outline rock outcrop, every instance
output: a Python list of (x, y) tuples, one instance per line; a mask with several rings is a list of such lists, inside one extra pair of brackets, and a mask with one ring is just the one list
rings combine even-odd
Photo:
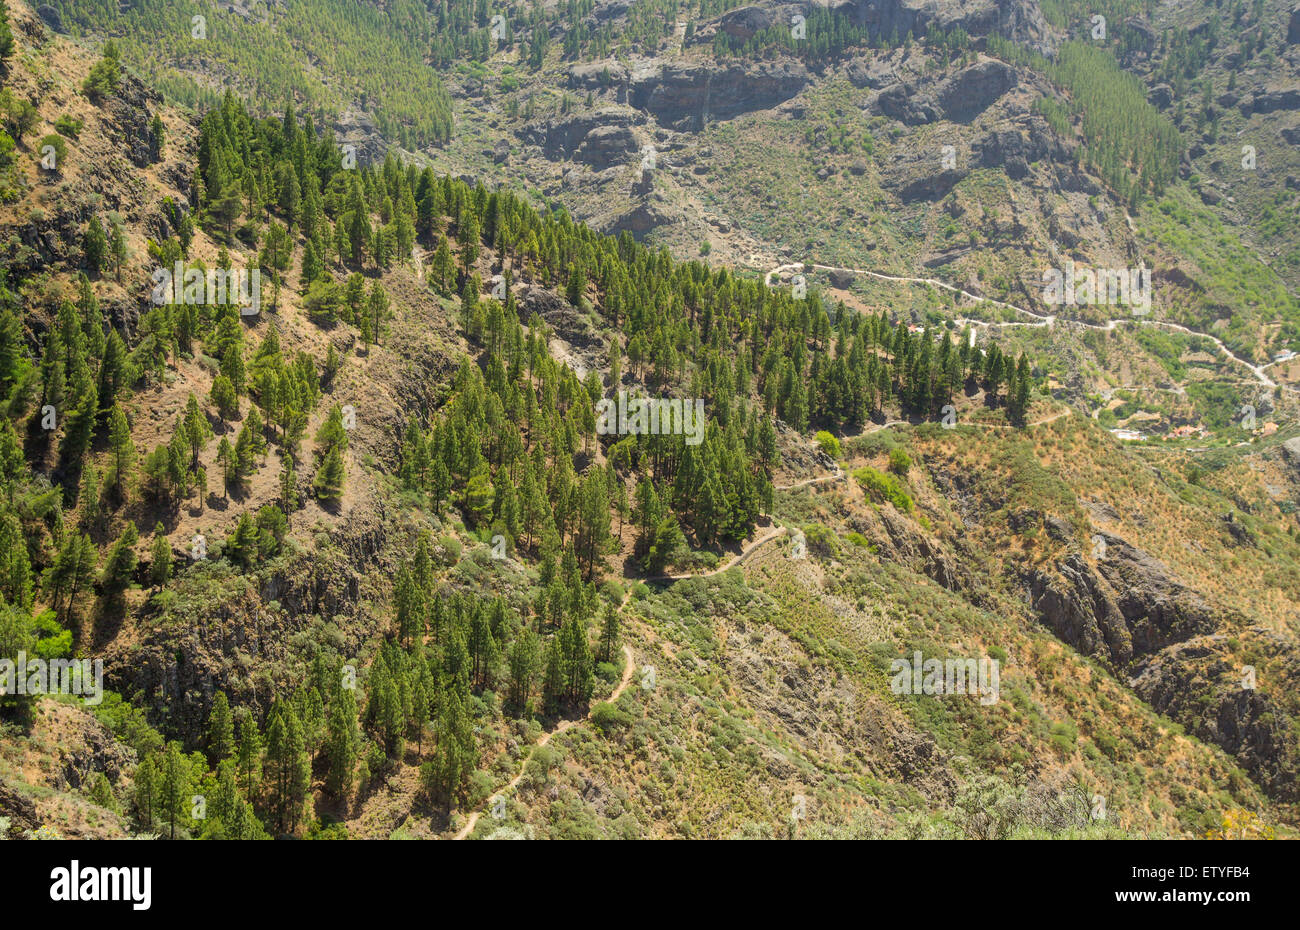
[[(636, 147), (631, 128), (645, 123), (643, 115), (629, 108), (610, 106), (589, 113), (577, 114), (531, 123), (522, 130), (521, 137), (525, 144), (539, 146), (546, 157), (552, 160), (577, 158), (597, 167), (606, 167), (615, 151), (632, 152)], [(584, 148), (590, 137), (591, 143)]]
[(938, 89), (938, 101), (946, 118), (958, 122), (969, 122), (977, 116), (1018, 83), (1017, 72), (1011, 67), (997, 60), (985, 60), (972, 65), (956, 73)]
[[(1251, 685), (1250, 677), (1229, 652), (1225, 635), (1197, 637), (1166, 649), (1138, 666), (1130, 682), (1136, 693), (1158, 711), (1178, 721), (1199, 738), (1219, 746), (1231, 755), (1272, 797), (1293, 802), (1300, 798), (1300, 785), (1291, 718), (1267, 692)], [(1300, 669), (1300, 659), (1293, 648), (1280, 639), (1266, 634), (1262, 648), (1286, 661), (1294, 675)]]
[(811, 78), (806, 68), (799, 62), (783, 61), (746, 64), (675, 63), (643, 65), (634, 70), (631, 79), (629, 103), (654, 116), (660, 124), (681, 131), (698, 130), (712, 120), (726, 120), (747, 112), (771, 108), (797, 94), (810, 83)]

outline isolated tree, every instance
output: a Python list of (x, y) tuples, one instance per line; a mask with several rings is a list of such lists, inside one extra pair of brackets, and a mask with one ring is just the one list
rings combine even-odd
[(90, 275), (98, 277), (102, 271), (108, 247), (107, 239), (102, 225), (97, 216), (92, 215), (88, 223), (86, 232), (83, 239), (83, 251), (86, 267)]
[(152, 163), (159, 163), (163, 157), (165, 138), (165, 127), (159, 114), (155, 113), (151, 121), (150, 132), (150, 155)]
[(217, 410), (219, 415), (223, 421), (232, 419), (239, 412), (238, 399), (234, 387), (229, 378), (222, 374), (218, 374), (214, 379), (209, 395), (209, 400)]
[(172, 550), (162, 522), (156, 524), (154, 531), (155, 537), (151, 547), (150, 581), (155, 588), (162, 588), (170, 580), (172, 568)]
[(133, 548), (138, 543), (138, 532), (134, 522), (128, 520), (122, 532), (109, 551), (101, 576), (101, 584), (106, 594), (111, 597), (121, 594), (131, 583), (139, 560)]
[(381, 283), (376, 279), (372, 285), (366, 304), (366, 315), (369, 326), (362, 333), (369, 332), (371, 338), (376, 345), (380, 344), (384, 318), (386, 319), (389, 309), (389, 300)]
[(287, 517), (297, 510), (300, 502), (297, 490), (297, 475), (294, 465), (294, 456), (286, 451), (281, 458), (281, 470), (279, 480), (279, 488), (280, 508)]
[(192, 392), (188, 397), (187, 405), (181, 421), (181, 429), (191, 453), (191, 468), (197, 468), (199, 461), (199, 455), (207, 441), (214, 434), (206, 416), (201, 409), (195, 396)]
[(214, 765), (232, 757), (236, 751), (236, 746), (233, 716), (225, 691), (217, 691), (208, 718), (206, 736), (209, 762)]
[(121, 75), (119, 53), (116, 44), (111, 40), (105, 44), (102, 57), (92, 68), (82, 86), (83, 92), (95, 102), (99, 102), (116, 91)]
[(606, 603), (602, 619), (601, 633), (598, 646), (597, 661), (604, 663), (608, 663), (613, 661), (618, 649), (620, 636), (619, 609), (611, 603)]
[(329, 502), (336, 502), (342, 498), (345, 470), (342, 454), (338, 445), (332, 447), (322, 462), (313, 481), (313, 487), (318, 499)]

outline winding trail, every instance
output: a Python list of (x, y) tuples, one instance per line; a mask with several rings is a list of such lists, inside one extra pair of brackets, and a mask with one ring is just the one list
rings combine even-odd
[[(1176, 323), (1130, 316), (1108, 320), (1105, 324), (1095, 324), (1043, 314), (996, 299), (979, 295), (934, 278), (896, 276), (868, 270), (818, 264), (788, 263), (775, 267), (764, 274), (765, 286), (773, 287), (773, 278), (782, 272), (803, 271), (807, 269), (863, 275), (885, 281), (913, 284), (922, 284), (945, 290), (976, 302), (986, 303), (1034, 318), (1034, 322), (991, 322), (959, 318), (955, 319), (957, 323), (989, 327), (1005, 327), (1018, 326), (1051, 328), (1055, 323), (1108, 332), (1123, 324), (1142, 324), (1162, 327), (1205, 339), (1213, 343), (1221, 354), (1249, 370), (1258, 382), (1269, 389), (1280, 386), (1266, 374), (1264, 369), (1273, 364), (1258, 365), (1234, 353), (1219, 338)], [(1287, 392), (1300, 394), (1300, 389), (1284, 384), (1280, 387)]]
[[(513, 779), (489, 797), (488, 801), (517, 787), (526, 771), (526, 765), (538, 748), (547, 745), (552, 738), (589, 719), (591, 715), (591, 709), (583, 717), (564, 720), (552, 730), (544, 733), (532, 747), (522, 761), (519, 771)], [(623, 648), (625, 659), (625, 668), (620, 682), (605, 701), (612, 704), (621, 696), (628, 686), (635, 668), (635, 660), (630, 646), (625, 644)], [(470, 813), (466, 823), (453, 839), (464, 840), (473, 830), (486, 807)], [(632, 595), (630, 591), (619, 606), (620, 612)]]
[[(767, 542), (790, 535), (789, 528), (774, 522), (772, 527), (743, 546), (741, 550), (725, 562), (706, 572), (666, 574), (641, 578), (623, 578), (634, 583), (669, 583), (695, 578), (706, 578), (720, 574), (742, 563)], [(590, 719), (592, 712), (590, 708), (582, 717), (563, 720), (553, 729), (543, 734), (523, 758), (519, 770), (511, 780), (489, 796), (483, 807), (470, 813), (466, 822), (453, 838), (461, 841), (471, 834), (493, 798), (515, 789), (523, 778), (527, 764), (537, 749), (546, 745), (556, 736)], [(635, 668), (635, 658), (629, 644), (623, 644), (625, 663), (621, 681), (605, 700), (606, 703), (615, 703), (628, 687)], [(847, 481), (848, 476), (836, 460), (833, 474), (804, 480), (787, 485), (774, 486), (774, 490), (792, 490), (824, 482)], [(858, 435), (865, 435), (895, 426), (911, 424), (903, 420), (891, 420), (881, 424), (875, 424)], [(1073, 410), (1067, 407), (1053, 416), (1028, 424), (1026, 428), (1044, 424), (1071, 414)], [(628, 589), (618, 607), (620, 614), (632, 598), (634, 588)], [(975, 427), (1010, 429), (1015, 427), (998, 424), (966, 424)]]
[[(483, 807), (471, 813), (466, 822), (453, 838), (462, 841), (471, 834), (492, 799), (516, 788), (525, 773), (527, 763), (538, 748), (546, 745), (556, 736), (590, 719), (592, 712), (590, 708), (584, 716), (565, 720), (539, 738), (522, 760), (519, 772), (506, 784), (492, 794)], [(785, 526), (776, 525), (743, 547), (741, 551), (722, 564), (709, 571), (698, 573), (668, 574), (636, 579), (624, 579), (643, 583), (672, 582), (694, 578), (704, 578), (719, 574), (741, 563), (761, 546), (774, 539), (787, 535), (789, 531)], [(606, 699), (604, 703), (613, 703), (622, 695), (628, 686), (635, 668), (635, 658), (629, 645), (624, 644), (625, 667), (619, 684)], [(618, 608), (621, 613), (632, 597), (633, 590), (629, 588)]]

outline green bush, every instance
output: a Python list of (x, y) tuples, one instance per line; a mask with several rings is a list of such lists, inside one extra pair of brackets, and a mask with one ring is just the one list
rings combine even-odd
[(76, 139), (84, 125), (83, 121), (74, 117), (69, 114), (63, 114), (55, 121), (54, 126), (58, 133), (66, 137)]
[(889, 501), (899, 510), (906, 513), (912, 512), (914, 506), (913, 501), (895, 476), (864, 466), (853, 473), (853, 477), (857, 480), (869, 497), (878, 502)]
[(828, 455), (837, 460), (841, 457), (842, 453), (841, 445), (839, 439), (827, 431), (821, 430), (816, 433), (815, 440), (824, 452)]
[(591, 712), (591, 720), (596, 727), (603, 732), (607, 732), (611, 730), (630, 726), (633, 722), (630, 715), (615, 705), (607, 702), (600, 702), (594, 706)]

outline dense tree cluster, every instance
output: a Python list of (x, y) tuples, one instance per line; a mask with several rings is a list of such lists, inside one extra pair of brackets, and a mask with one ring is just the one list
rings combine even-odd
[[(452, 132), (452, 106), (447, 90), (426, 58), (436, 30), (435, 16), (422, 0), (392, 0), (381, 5), (343, 0), (289, 0), (266, 7), (256, 16), (247, 18), (195, 0), (140, 0), (124, 8), (114, 0), (74, 0), (63, 5), (64, 20), (81, 32), (116, 35), (122, 59), (177, 101), (204, 111), (220, 100), (211, 89), (192, 80), (189, 64), (193, 61), (248, 78), (241, 90), (262, 100), (297, 99), (319, 117), (332, 119), (357, 100), (373, 114), (380, 132), (409, 148), (447, 142)], [(347, 75), (342, 85), (318, 79), (317, 75)]]
[(1158, 193), (1175, 179), (1184, 144), (1176, 126), (1148, 101), (1141, 80), (1121, 69), (1110, 51), (1084, 41), (1063, 42), (1054, 60), (1048, 60), (1039, 53), (995, 35), (988, 38), (987, 52), (1014, 63), (1029, 66), (1048, 75), (1053, 82), (1070, 93), (1068, 106), (1046, 98), (1035, 105), (1059, 134), (1070, 137), (1074, 119), (1078, 120), (1085, 143), (1084, 160), (1104, 178), (1124, 201), (1134, 205), (1148, 192)]

